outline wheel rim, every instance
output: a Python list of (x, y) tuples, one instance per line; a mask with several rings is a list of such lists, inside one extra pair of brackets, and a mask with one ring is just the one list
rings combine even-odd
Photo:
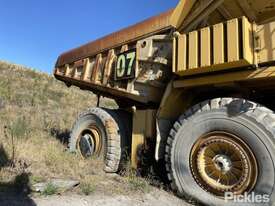
[(81, 132), (78, 138), (77, 143), (77, 147), (78, 151), (83, 158), (88, 158), (94, 156), (99, 156), (101, 152), (102, 146), (102, 136), (100, 130), (95, 126), (94, 125), (90, 125), (88, 128)]
[(224, 192), (231, 192), (237, 195), (246, 192), (250, 192), (256, 184), (258, 173), (257, 161), (252, 151), (244, 141), (235, 135), (224, 132), (211, 132), (199, 138), (192, 149), (191, 154), (190, 165), (194, 179), (204, 190), (220, 197), (224, 197)]

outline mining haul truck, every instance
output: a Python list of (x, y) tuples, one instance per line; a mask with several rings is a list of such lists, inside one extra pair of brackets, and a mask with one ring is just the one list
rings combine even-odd
[[(98, 106), (89, 109), (80, 114), (72, 128), (69, 145), (71, 151), (78, 152), (84, 157), (103, 155), (105, 172), (118, 172), (123, 166), (126, 156), (130, 157), (132, 168), (138, 168), (151, 157), (158, 163), (163, 162), (162, 170), (167, 176), (173, 189), (178, 195), (186, 197), (207, 205), (275, 205), (275, 27), (275, 0), (181, 0), (176, 8), (62, 54), (58, 57), (53, 75), (68, 86), (74, 85), (84, 90), (88, 90), (98, 95)], [(119, 109), (100, 108), (100, 96), (111, 98), (117, 103)], [(234, 197), (254, 196), (239, 203)]]

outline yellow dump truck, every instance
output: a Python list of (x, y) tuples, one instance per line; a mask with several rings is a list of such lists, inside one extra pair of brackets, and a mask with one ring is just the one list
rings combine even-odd
[[(91, 91), (97, 95), (114, 99), (120, 108), (115, 110), (101, 107), (90, 108), (79, 116), (71, 131), (69, 147), (71, 151), (77, 151), (84, 157), (103, 155), (106, 172), (117, 172), (122, 166), (126, 156), (130, 157), (132, 166), (136, 169), (142, 165), (144, 156), (150, 157), (157, 162), (164, 162), (163, 168), (171, 184), (171, 188), (179, 195), (191, 198), (201, 203), (209, 205), (275, 205), (275, 34), (275, 0), (181, 0), (176, 8), (137, 24), (62, 54), (58, 57), (53, 75), (68, 86), (74, 85), (82, 89)], [(237, 197), (247, 197), (251, 198), (242, 202)]]

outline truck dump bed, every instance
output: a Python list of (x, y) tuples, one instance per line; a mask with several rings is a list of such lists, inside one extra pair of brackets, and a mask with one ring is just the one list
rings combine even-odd
[[(166, 82), (169, 78), (171, 71), (165, 69), (167, 65), (171, 65), (171, 61), (172, 41), (167, 36), (162, 34), (170, 33), (172, 27), (170, 24), (170, 17), (173, 11), (171, 10), (142, 22), (117, 32), (60, 55), (56, 63), (56, 68), (54, 73), (56, 78), (64, 82), (68, 85), (76, 85), (83, 89), (91, 90), (102, 95), (142, 104), (155, 104), (159, 102)], [(126, 64), (131, 63), (131, 70), (130, 74), (117, 78), (114, 73), (114, 69), (117, 65), (117, 59), (125, 57), (122, 61), (126, 60)], [(152, 52), (157, 50), (157, 47), (165, 47), (167, 50), (158, 56), (158, 59), (148, 59), (153, 56)], [(156, 42), (149, 36), (160, 35), (155, 37)], [(144, 70), (149, 67), (144, 65), (149, 65), (150, 69)], [(154, 65), (151, 63), (158, 63), (158, 65)]]
[[(176, 9), (168, 11), (145, 21), (112, 34), (60, 55), (56, 63), (54, 74), (56, 78), (64, 82), (68, 85), (74, 85), (101, 95), (110, 97), (116, 100), (130, 102), (134, 104), (149, 105), (159, 105), (165, 88), (168, 82), (172, 79), (173, 73), (179, 75), (203, 73), (205, 71), (201, 67), (201, 62), (197, 57), (189, 60), (196, 60), (193, 66), (186, 67), (182, 62), (184, 52), (187, 48), (184, 44), (177, 42), (176, 38), (173, 34), (175, 30), (183, 34), (194, 36), (194, 41), (187, 40), (195, 45), (200, 45), (198, 38), (200, 33), (199, 29), (207, 26), (206, 30), (212, 31), (212, 25), (221, 23), (219, 27), (224, 27), (221, 22), (225, 22), (230, 19), (246, 16), (246, 23), (252, 31), (254, 28), (252, 24), (254, 22), (261, 24), (269, 22), (275, 19), (275, 0), (181, 0)], [(246, 30), (245, 38), (253, 41), (247, 42), (247, 46), (251, 47), (251, 55), (255, 55), (254, 53), (253, 36), (250, 31)], [(196, 49), (191, 48), (190, 43), (189, 48), (190, 52), (196, 53), (194, 57), (198, 56)], [(216, 71), (211, 62), (208, 64), (209, 70)], [(235, 29), (236, 31), (234, 35), (242, 35), (242, 30)], [(221, 68), (227, 67), (231, 62), (225, 61)], [(184, 72), (178, 70), (184, 70), (192, 68), (192, 72)], [(226, 32), (220, 32), (216, 34), (226, 35)], [(238, 24), (234, 22), (233, 27), (235, 28)], [(236, 46), (242, 46), (237, 41)], [(258, 64), (253, 59), (252, 64)], [(206, 42), (213, 42), (209, 38)], [(199, 32), (188, 33), (195, 30)], [(176, 58), (180, 54), (182, 58)], [(205, 32), (207, 37), (209, 32)], [(193, 72), (197, 69), (198, 72)]]
[(65, 64), (72, 63), (80, 59), (95, 55), (110, 49), (115, 48), (146, 37), (169, 30), (171, 28), (170, 21), (170, 17), (173, 11), (174, 10), (170, 10), (166, 12), (134, 25), (94, 41), (80, 47), (72, 50), (60, 55), (57, 61), (56, 66), (61, 66)]

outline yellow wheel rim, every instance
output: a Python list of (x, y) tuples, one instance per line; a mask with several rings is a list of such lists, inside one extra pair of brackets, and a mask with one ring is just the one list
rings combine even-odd
[(197, 183), (205, 190), (217, 196), (224, 197), (224, 192), (231, 192), (235, 194), (242, 194), (245, 192), (250, 192), (256, 184), (258, 174), (257, 161), (252, 151), (244, 141), (235, 135), (224, 132), (211, 132), (201, 137), (195, 144), (191, 152), (191, 168), (193, 176)]
[(90, 125), (88, 128), (81, 132), (77, 140), (77, 149), (79, 153), (83, 158), (87, 158), (93, 156), (99, 156), (101, 152), (102, 148), (102, 136), (98, 128), (94, 125)]

